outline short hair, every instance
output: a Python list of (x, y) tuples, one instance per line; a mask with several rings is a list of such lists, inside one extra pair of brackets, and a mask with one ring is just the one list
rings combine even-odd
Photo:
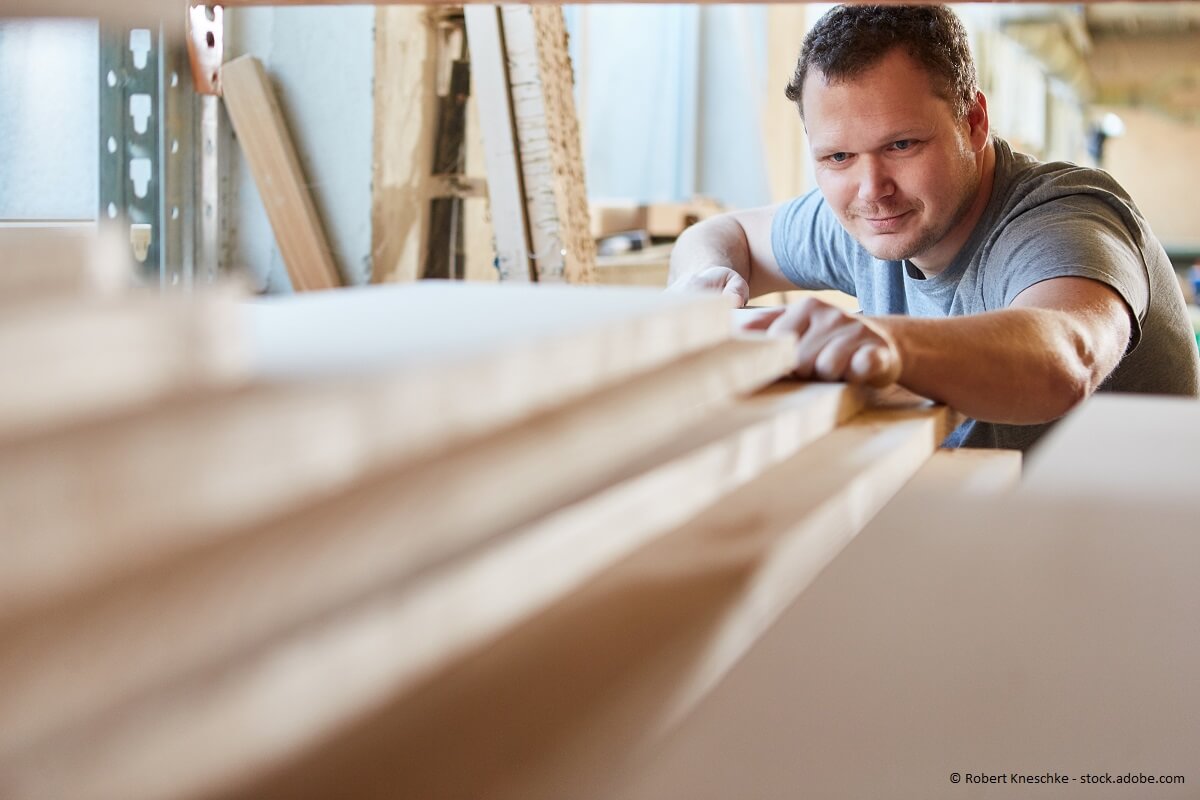
[(958, 118), (965, 117), (974, 102), (978, 90), (976, 70), (965, 28), (959, 18), (946, 6), (842, 5), (824, 14), (805, 38), (793, 77), (786, 89), (786, 96), (798, 106), (803, 117), (803, 84), (811, 68), (815, 68), (832, 82), (848, 79), (869, 69), (895, 48), (901, 47), (929, 73), (934, 92), (950, 103)]

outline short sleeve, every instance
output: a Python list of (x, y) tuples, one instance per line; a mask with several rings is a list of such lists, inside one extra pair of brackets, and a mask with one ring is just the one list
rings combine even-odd
[(785, 277), (798, 287), (804, 289), (836, 289), (851, 295), (856, 295), (853, 265), (860, 256), (857, 245), (844, 230), (817, 189), (793, 199), (780, 206), (773, 217), (771, 234), (773, 254)]
[(1084, 277), (1099, 281), (1113, 288), (1123, 299), (1132, 313), (1133, 326), (1129, 350), (1135, 347), (1141, 336), (1141, 323), (1145, 320), (1150, 298), (1149, 277), (1140, 246), (1120, 212), (1100, 197), (1084, 194), (1062, 196), (1023, 213), (1008, 225), (994, 243), (990, 261), (1000, 266), (1000, 281), (989, 281), (996, 296), (988, 299), (990, 307), (1008, 307), (1021, 292), (1037, 283), (1059, 277)]

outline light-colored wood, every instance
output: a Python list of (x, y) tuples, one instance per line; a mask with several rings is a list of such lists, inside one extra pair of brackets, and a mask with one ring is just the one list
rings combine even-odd
[[(54, 732), (129, 701), (191, 671), (210, 666), (381, 587), (413, 577), (482, 544), (497, 533), (529, 521), (605, 486), (627, 465), (737, 395), (770, 382), (786, 368), (792, 346), (785, 338), (726, 342), (714, 351), (702, 351), (449, 453), (380, 475), (329, 501), (303, 507), (257, 529), (234, 532), (191, 556), (66, 599), (43, 612), (12, 621), (0, 639), (0, 773), (13, 768), (12, 757)], [(86, 681), (75, 671), (82, 658), (89, 665)]]
[(372, 196), (372, 279), (373, 283), (411, 281), (420, 278), (425, 258), (434, 139), (436, 128), (436, 37), (428, 6), (380, 6), (375, 11), (374, 150)]
[(1196, 507), (1198, 497), (1197, 458), (1200, 453), (1200, 404), (1195, 399), (1097, 393), (1056, 426), (1032, 451), (1021, 487), (1022, 496), (1066, 497), (1083, 499), (1130, 495), (1145, 500), (1154, 499), (1162, 503), (1182, 503)]
[(745, 647), (830, 559), (936, 446), (941, 410), (870, 416), (841, 428), (722, 498), (500, 640), (474, 652), (415, 694), (376, 712), (339, 739), (235, 796), (263, 798), (320, 797), (351, 774), (356, 797), (386, 797), (389, 792), (415, 796), (520, 798), (561, 797), (565, 785), (573, 797), (596, 797), (596, 789), (620, 774), (632, 756), (663, 735)]
[[(652, 455), (627, 470), (628, 477), (600, 493), (411, 582), (376, 595), (344, 613), (322, 620), (219, 672), (207, 671), (153, 702), (154, 712), (138, 714), (142, 721), (109, 729), (98, 746), (73, 764), (108, 761), (101, 784), (89, 777), (85, 785), (93, 792), (99, 785), (127, 799), (142, 796), (165, 797), (221, 777), (261, 775), (265, 766), (286, 758), (294, 759), (336, 729), (419, 684), (429, 675), (546, 607), (602, 569), (677, 524), (833, 427), (861, 406), (861, 395), (841, 385), (782, 386), (721, 412), (720, 424), (697, 426)], [(158, 747), (181, 737), (193, 746), (187, 762), (169, 770), (172, 782), (149, 791), (146, 777), (164, 773), (143, 765), (165, 763)], [(242, 733), (236, 738), (219, 732), (232, 728)], [(108, 783), (123, 772), (123, 784)], [(272, 723), (286, 717), (286, 728)]]
[(342, 284), (303, 174), (296, 151), (273, 88), (260, 61), (252, 56), (242, 56), (225, 64), (221, 69), (224, 103), (241, 149), (253, 176), (294, 289), (300, 291), (328, 289)]
[[(514, 387), (509, 376), (476, 361), (453, 370), (427, 371), (387, 378), (256, 388), (227, 395), (208, 395), (129, 417), (0, 449), (0, 510), (15, 523), (5, 539), (6, 558), (0, 561), (0, 622), (35, 604), (225, 537), (274, 514), (327, 497), (379, 471), (443, 453), (493, 429), (543, 411), (558, 402), (553, 385)], [(721, 380), (737, 368), (729, 361), (746, 357), (758, 381), (772, 380), (787, 368), (786, 354), (761, 367), (753, 344), (735, 343), (700, 352), (694, 369), (694, 403), (714, 403), (746, 385)], [(159, 480), (171, 474), (188, 476), (186, 480)], [(66, 491), (75, 499), (69, 503), (57, 502)], [(493, 397), (495, 402), (479, 404), (479, 396)], [(769, 351), (783, 352), (778, 345), (768, 344)]]
[[(518, 125), (518, 137), (530, 136), (522, 145), (522, 163), (526, 173), (526, 191), (532, 205), (539, 191), (552, 190), (557, 231), (549, 239), (561, 243), (562, 278), (571, 283), (590, 283), (594, 281), (595, 243), (591, 235), (581, 135), (575, 104), (573, 68), (568, 50), (568, 39), (562, 7), (552, 4), (530, 6), (542, 97), (542, 112), (531, 119), (525, 117), (523, 104), (516, 102), (514, 110)], [(535, 262), (540, 280), (558, 278), (553, 269), (542, 269), (545, 259), (540, 248), (535, 248), (535, 254), (542, 256)], [(530, 212), (534, 232), (549, 223), (542, 214)], [(538, 156), (542, 146), (536, 137), (544, 135), (548, 146), (548, 158), (543, 162)], [(535, 173), (549, 170), (549, 181), (535, 180)], [(544, 134), (535, 133), (537, 122), (544, 124)]]
[(903, 494), (923, 493), (932, 498), (944, 494), (991, 495), (1012, 492), (1017, 486), (1021, 478), (1022, 451), (989, 449), (964, 449), (939, 449), (905, 487)]
[(316, 378), (386, 371), (470, 368), (487, 372), (503, 392), (471, 400), (476, 404), (528, 403), (544, 396), (544, 386), (553, 386), (560, 399), (669, 362), (679, 356), (730, 338), (732, 330), (728, 306), (718, 295), (670, 294), (649, 289), (506, 284), (492, 285), (446, 281), (421, 281), (414, 284), (358, 287), (346, 291), (271, 298), (248, 305), (256, 376), (273, 379)]
[(93, 223), (63, 225), (47, 224), (39, 225), (0, 223), (0, 304), (16, 302), (25, 303), (47, 297), (78, 296), (104, 297), (114, 295), (133, 284), (133, 271), (128, 242), (122, 243), (115, 232), (100, 233)]
[(230, 292), (203, 293), (194, 297), (163, 296), (147, 291), (101, 299), (64, 297), (4, 308), (0, 329), (0, 442), (132, 411), (158, 400), (216, 386), (234, 386), (246, 379), (249, 359), (238, 302)]
[(530, 233), (509, 83), (509, 70), (499, 6), (468, 4), (464, 10), (471, 60), (472, 96), (476, 98), (484, 148), (490, 212), (495, 234), (496, 264), (500, 281), (530, 281), (536, 276), (531, 261)]
[[(1064, 798), (1093, 798), (1102, 787), (1079, 781), (1084, 774), (1184, 775), (1187, 785), (1107, 787), (1116, 797), (1189, 797), (1200, 736), (1199, 638), (1200, 590), (1194, 568), (1200, 557), (1194, 508), (1164, 507), (1127, 492), (1079, 505), (1046, 498), (914, 500), (885, 510), (802, 595), (664, 748), (653, 753), (631, 777), (608, 787), (609, 796), (639, 800), (668, 797), (715, 799), (741, 795), (751, 774), (759, 797), (787, 797), (802, 785), (807, 795), (835, 800), (896, 795), (927, 798), (996, 797), (1041, 793)], [(1073, 780), (1058, 786), (974, 785), (965, 776), (1063, 773)]]
[(487, 173), (501, 279), (524, 279), (524, 259), (529, 259), (532, 277), (544, 282), (591, 283), (596, 247), (590, 234), (579, 127), (574, 106), (572, 71), (566, 44), (566, 31), (561, 8), (549, 5), (533, 6), (508, 5), (497, 8), (466, 8), (473, 76), (487, 154)]
[[(68, 305), (51, 315), (45, 309), (0, 326), (0, 345), (11, 334), (10, 361), (25, 351), (47, 362), (13, 383), (0, 408), (0, 433), (45, 434), (0, 448), (0, 512), (12, 522), (0, 567), (0, 619), (62, 590), (227, 534), (230, 525), (251, 523), (306, 499), (315, 500), (383, 467), (444, 453), (466, 441), (722, 342), (729, 336), (728, 311), (718, 300), (669, 297), (659, 293), (562, 287), (470, 286), (445, 281), (281, 298), (238, 306), (203, 296), (198, 303), (152, 297), (109, 307)], [(97, 419), (129, 405), (204, 387), (212, 368), (205, 359), (231, 371), (224, 381), (248, 374), (287, 383), (186, 399), (115, 419)], [(50, 426), (78, 419), (99, 421), (48, 435)]]
[[(465, 245), (465, 279), (469, 281), (496, 282), (499, 278), (499, 272), (496, 266), (495, 236), (487, 194), (487, 180), (481, 180), (485, 187), (481, 198), (467, 198), (463, 204), (465, 223), (464, 239)], [(487, 175), (482, 127), (480, 122), (478, 90), (476, 85), (467, 100), (466, 113), (466, 171), (469, 176), (483, 176)]]
[(814, 184), (808, 175), (809, 147), (798, 108), (784, 97), (785, 88), (793, 74), (803, 39), (809, 27), (809, 17), (815, 13), (804, 3), (768, 5), (766, 9), (767, 63), (767, 78), (762, 106), (763, 158), (769, 183), (771, 202), (777, 203), (802, 194)]

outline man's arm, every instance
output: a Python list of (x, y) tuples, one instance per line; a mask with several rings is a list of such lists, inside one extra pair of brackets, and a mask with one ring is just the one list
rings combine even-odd
[(1128, 306), (1111, 286), (1085, 278), (1063, 277), (1037, 283), (1021, 293), (1008, 309), (971, 316), (935, 319), (894, 316), (869, 318), (853, 315), (811, 299), (772, 316), (758, 318), (752, 327), (797, 334), (796, 373), (799, 377), (884, 385), (895, 382), (979, 420), (1013, 424), (1036, 424), (1059, 418), (1096, 389), (1123, 358), (1133, 326)]
[(668, 284), (671, 289), (704, 289), (724, 292), (737, 307), (745, 305), (750, 298), (775, 291), (785, 291), (797, 288), (783, 274), (773, 252), (771, 241), (771, 226), (778, 205), (722, 214), (692, 225), (678, 239), (672, 251)]

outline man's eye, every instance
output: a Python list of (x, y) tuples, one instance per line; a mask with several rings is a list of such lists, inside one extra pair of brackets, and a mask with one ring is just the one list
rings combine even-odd
[(835, 163), (843, 163), (848, 160), (850, 154), (842, 152), (838, 152), (830, 155), (828, 157), (829, 160)]
[(910, 149), (915, 142), (912, 140), (900, 140), (893, 143), (893, 147), (897, 150), (901, 150), (902, 151)]

